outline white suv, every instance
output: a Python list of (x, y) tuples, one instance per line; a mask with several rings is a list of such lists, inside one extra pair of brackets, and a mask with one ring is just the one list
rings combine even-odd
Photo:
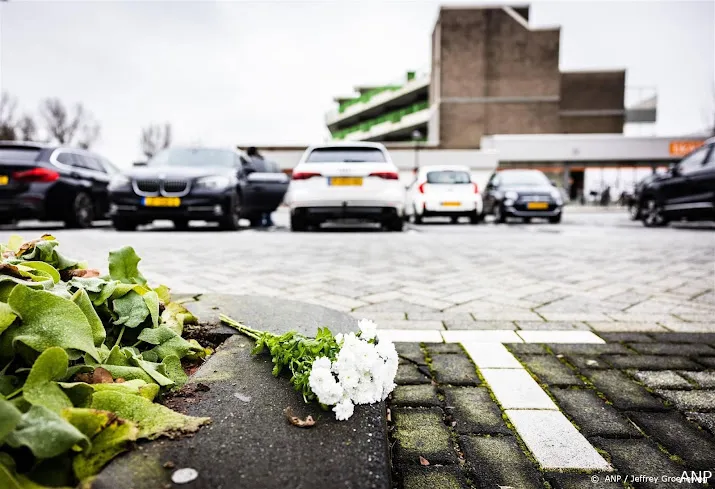
[(398, 168), (393, 164), (385, 147), (378, 143), (351, 142), (315, 145), (308, 148), (293, 171), (292, 178), (285, 200), (291, 211), (291, 230), (302, 231), (311, 225), (318, 226), (324, 222), (334, 220), (354, 220), (378, 222), (388, 229), (396, 231), (402, 230), (405, 189), (399, 178)]

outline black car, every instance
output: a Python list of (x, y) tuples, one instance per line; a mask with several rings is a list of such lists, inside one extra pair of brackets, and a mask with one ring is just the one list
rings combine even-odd
[(552, 223), (560, 223), (562, 214), (563, 200), (561, 193), (555, 186), (540, 170), (501, 170), (491, 176), (485, 189), (484, 199), (484, 214), (493, 214), (497, 223), (504, 223), (508, 217), (518, 217), (527, 222), (534, 218), (546, 218)]
[(187, 228), (190, 220), (216, 221), (224, 229), (237, 230), (241, 218), (249, 219), (252, 225), (259, 225), (264, 214), (275, 211), (282, 201), (290, 180), (276, 165), (264, 160), (246, 158), (237, 151), (230, 149), (172, 147), (159, 152), (144, 165), (136, 167), (112, 180), (109, 187), (111, 219), (118, 230), (135, 230), (138, 225), (147, 224), (159, 219), (172, 220), (178, 229)]
[(85, 228), (92, 226), (93, 220), (105, 218), (108, 210), (107, 188), (111, 178), (119, 172), (107, 159), (91, 152), (75, 148), (48, 144), (11, 141), (0, 141), (0, 223), (7, 224), (22, 219), (55, 220), (64, 221), (68, 227)]
[(648, 182), (641, 191), (638, 202), (640, 218), (645, 226), (652, 227), (663, 226), (674, 220), (687, 220), (691, 221), (708, 220), (715, 220), (715, 137), (705, 142), (703, 146), (695, 150), (670, 167), (667, 174)]

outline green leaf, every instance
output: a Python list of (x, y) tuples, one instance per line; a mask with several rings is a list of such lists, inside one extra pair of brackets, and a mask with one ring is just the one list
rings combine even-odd
[(58, 271), (51, 265), (47, 263), (40, 261), (23, 261), (22, 265), (45, 273), (51, 278), (55, 284), (60, 282), (60, 275)]
[(24, 286), (16, 286), (9, 297), (8, 304), (22, 320), (21, 327), (13, 328), (5, 333), (12, 335), (11, 339), (13, 347), (18, 341), (37, 351), (41, 352), (53, 346), (78, 350), (88, 353), (94, 358), (99, 360), (98, 353), (94, 345), (92, 329), (86, 317), (80, 308), (71, 301), (57, 296), (46, 291), (34, 290)]
[(201, 347), (197, 348), (168, 327), (163, 325), (156, 328), (146, 328), (139, 334), (138, 339), (151, 344), (156, 345), (151, 351), (155, 352), (161, 360), (170, 355), (174, 355), (181, 359), (185, 357), (189, 352), (198, 352), (203, 350)]
[(61, 347), (51, 347), (46, 350), (37, 358), (23, 387), (23, 393), (26, 400), (33, 405), (42, 406), (57, 412), (72, 405), (71, 401), (58, 385), (56, 381), (62, 379), (66, 373), (68, 366), (68, 355)]
[(126, 327), (133, 328), (139, 326), (150, 314), (149, 309), (144, 301), (143, 297), (134, 291), (130, 291), (126, 295), (113, 300), (113, 310), (118, 315), (118, 319), (113, 323), (119, 325), (125, 325)]
[(78, 305), (89, 323), (92, 331), (94, 345), (98, 347), (103, 344), (103, 343), (106, 338), (106, 332), (101, 320), (97, 314), (91, 301), (85, 289), (79, 289), (72, 297), (72, 302)]
[(200, 426), (209, 422), (209, 418), (190, 417), (177, 413), (166, 407), (152, 402), (140, 396), (116, 392), (107, 391), (94, 393), (92, 408), (111, 411), (121, 418), (135, 422), (139, 429), (138, 438), (154, 439), (160, 436), (170, 434), (175, 432), (188, 433), (197, 431)]
[(85, 408), (89, 407), (94, 390), (93, 385), (82, 382), (58, 382), (58, 386), (62, 388), (71, 401), (73, 406), (80, 408)]
[(159, 385), (153, 382), (148, 383), (140, 379), (135, 379), (120, 383), (95, 384), (92, 386), (95, 391), (118, 391), (142, 396), (149, 400), (154, 400), (160, 389)]
[(8, 241), (8, 243), (7, 248), (13, 252), (17, 252), (20, 248), (24, 242), (23, 238), (21, 236), (17, 235), (11, 235)]
[(57, 456), (71, 449), (77, 445), (89, 447), (89, 440), (79, 430), (56, 413), (42, 406), (31, 406), (29, 411), (23, 415), (15, 431), (9, 434), (6, 439), (7, 444), (14, 448), (22, 446), (27, 446), (37, 458), (43, 459)]
[(103, 304), (112, 296), (116, 288), (119, 283), (118, 281), (113, 281), (109, 282), (106, 282), (102, 289), (100, 293), (91, 295), (93, 304), (96, 306)]
[(182, 387), (188, 380), (188, 376), (183, 369), (179, 358), (174, 355), (169, 355), (163, 359), (162, 364), (164, 368), (165, 375), (173, 381), (176, 388)]
[(13, 313), (10, 306), (4, 302), (0, 302), (0, 335), (13, 323), (17, 316)]
[(158, 326), (159, 316), (159, 298), (156, 292), (152, 291), (149, 291), (142, 296), (150, 313), (151, 318), (153, 327), (155, 328)]
[(139, 434), (139, 430), (135, 423), (119, 419), (115, 419), (101, 431), (92, 438), (92, 446), (89, 451), (78, 454), (73, 461), (73, 469), (76, 476), (80, 481), (98, 473), (108, 462), (121, 453), (127, 450), (131, 447), (131, 443), (136, 440)]
[(68, 259), (57, 252), (55, 248), (58, 244), (54, 237), (47, 235), (39, 239), (21, 246), (18, 256), (27, 261), (40, 261), (48, 263), (58, 270), (63, 270), (72, 268), (78, 265), (77, 260)]
[(92, 292), (97, 293), (101, 292), (108, 282), (102, 278), (96, 277), (73, 277), (69, 282), (70, 285), (78, 289), (83, 289), (88, 292)]
[(90, 439), (104, 429), (110, 422), (117, 417), (111, 412), (85, 408), (72, 408), (63, 409), (60, 415), (88, 438)]
[(15, 428), (20, 421), (23, 414), (10, 402), (4, 399), (0, 399), (0, 446), (2, 445), (4, 440)]
[(161, 285), (153, 289), (157, 294), (159, 298), (164, 304), (168, 304), (171, 300), (170, 289), (165, 285)]
[(155, 383), (155, 381), (145, 370), (140, 367), (134, 366), (126, 366), (102, 364), (100, 366), (110, 372), (110, 373), (114, 379), (122, 378), (126, 380), (141, 379), (148, 383)]
[(103, 364), (122, 366), (132, 366), (128, 359), (133, 355), (130, 350), (115, 345), (111, 350), (109, 355)]
[(109, 253), (109, 269), (110, 277), (114, 280), (118, 280), (124, 283), (146, 285), (146, 280), (138, 269), (138, 264), (141, 259), (136, 253), (134, 249), (128, 245), (120, 249)]
[(160, 323), (175, 331), (180, 336), (183, 332), (184, 324), (197, 324), (198, 321), (196, 317), (187, 310), (182, 304), (171, 302), (165, 305), (165, 309), (162, 313)]

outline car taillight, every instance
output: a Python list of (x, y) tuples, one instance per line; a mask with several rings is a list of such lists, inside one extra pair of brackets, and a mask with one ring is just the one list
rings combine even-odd
[(323, 176), (319, 173), (311, 172), (294, 172), (292, 175), (292, 179), (295, 180), (306, 180), (314, 177), (318, 177)]
[(472, 183), (472, 184), (474, 188), (474, 193), (477, 194), (478, 192), (478, 185), (476, 183)]
[(425, 192), (425, 187), (426, 183), (422, 183), (418, 188), (419, 193), (424, 194)]
[(41, 182), (53, 182), (59, 179), (60, 177), (59, 173), (55, 171), (43, 168), (34, 168), (34, 169), (23, 171), (13, 173), (13, 179), (24, 183)]
[(371, 176), (378, 177), (383, 179), (392, 180), (397, 180), (400, 178), (399, 177), (398, 173), (394, 172), (374, 172), (369, 175)]

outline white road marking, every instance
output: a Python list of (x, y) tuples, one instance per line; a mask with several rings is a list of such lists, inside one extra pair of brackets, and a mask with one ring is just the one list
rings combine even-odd
[(515, 332), (527, 343), (581, 343), (602, 344), (606, 342), (591, 331), (581, 331), (577, 330), (573, 331), (536, 330), (535, 330), (520, 330)]
[(483, 343), (523, 343), (522, 338), (517, 335), (515, 331), (509, 330), (481, 330), (477, 331), (469, 330), (450, 330), (446, 331), (440, 331), (445, 342), (450, 343), (476, 342)]
[(482, 374), (500, 405), (505, 409), (536, 409), (559, 410), (551, 399), (527, 371), (520, 367), (508, 369), (480, 369)]

